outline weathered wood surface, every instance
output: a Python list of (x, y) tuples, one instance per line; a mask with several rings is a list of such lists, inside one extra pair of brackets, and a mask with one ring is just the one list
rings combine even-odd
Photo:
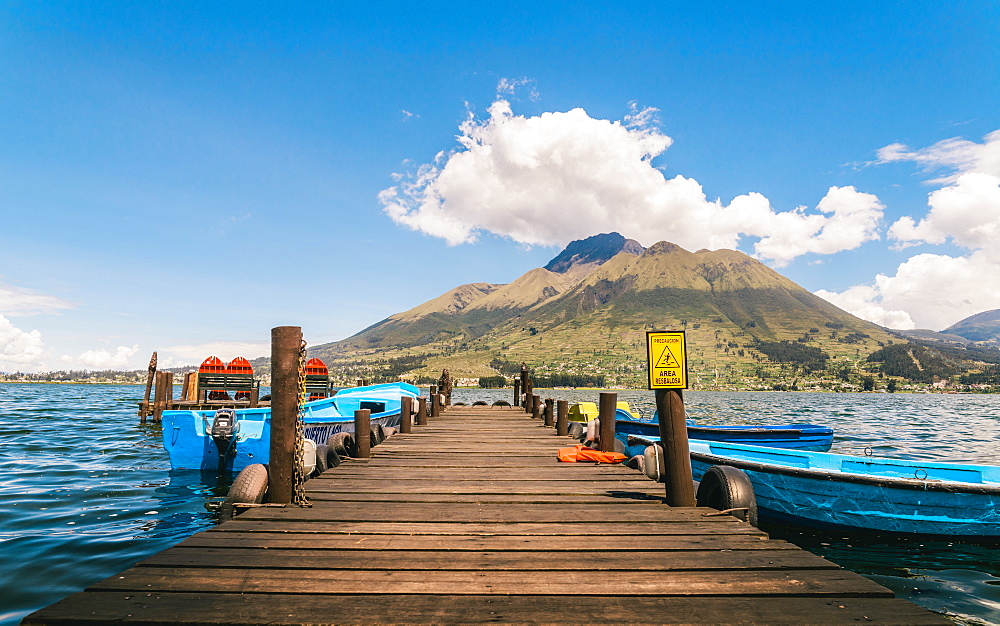
[(887, 589), (733, 518), (702, 508), (671, 508), (663, 505), (663, 487), (624, 467), (557, 463), (554, 450), (575, 442), (556, 436), (518, 408), (454, 407), (411, 434), (399, 434), (374, 449), (370, 460), (350, 460), (307, 483), (312, 508), (257, 508), (149, 558), (130, 569), (27, 617), (24, 624), (68, 624), (113, 622), (234, 624), (543, 622), (554, 623), (841, 623), (863, 621), (886, 623), (950, 623), (942, 617), (895, 598)]

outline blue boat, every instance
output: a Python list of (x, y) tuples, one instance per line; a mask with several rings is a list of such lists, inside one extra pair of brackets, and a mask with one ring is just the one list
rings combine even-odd
[[(216, 411), (170, 410), (162, 413), (163, 444), (169, 456), (172, 469), (188, 469), (238, 472), (249, 464), (269, 462), (271, 408), (234, 409), (219, 417), (230, 422), (219, 425)], [(400, 420), (401, 397), (407, 396), (415, 398), (419, 395), (419, 389), (413, 385), (399, 382), (344, 389), (332, 396), (307, 402), (303, 406), (305, 437), (317, 443), (325, 443), (329, 437), (341, 432), (354, 433), (354, 411), (361, 409), (371, 409), (371, 424), (386, 427), (398, 427)]]
[[(689, 440), (693, 478), (699, 482), (709, 468), (716, 465), (727, 465), (744, 471), (752, 484), (760, 518), (768, 521), (835, 530), (1000, 539), (1000, 467), (930, 461), (895, 459), (778, 449), (720, 442)], [(632, 437), (638, 443), (653, 444), (651, 438)]]
[[(833, 430), (829, 427), (811, 424), (763, 425), (728, 425), (720, 426), (696, 424), (693, 420), (686, 420), (689, 439), (716, 441), (780, 448), (813, 451), (828, 451), (833, 444)], [(642, 444), (628, 445), (628, 435), (659, 438), (658, 418), (655, 412), (650, 419), (637, 418), (633, 413), (618, 409), (616, 415), (616, 437), (626, 444), (629, 456), (642, 453), (645, 446)]]

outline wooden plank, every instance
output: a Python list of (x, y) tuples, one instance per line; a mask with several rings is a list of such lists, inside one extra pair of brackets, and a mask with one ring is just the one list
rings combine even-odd
[(662, 493), (652, 494), (634, 494), (634, 497), (613, 498), (605, 495), (551, 494), (527, 494), (439, 493), (413, 493), (388, 490), (382, 493), (362, 492), (332, 492), (310, 491), (308, 495), (310, 501), (317, 506), (321, 503), (340, 502), (393, 503), (397, 502), (426, 503), (480, 502), (488, 503), (501, 502), (509, 504), (538, 503), (551, 503), (564, 506), (602, 504), (612, 500), (615, 506), (642, 505), (648, 502), (662, 502)]
[(360, 560), (355, 553), (309, 549), (280, 549), (176, 547), (139, 562), (138, 567), (214, 567), (260, 569), (441, 570), (531, 571), (546, 570), (601, 571), (631, 571), (726, 570), (841, 569), (836, 565), (811, 553), (795, 550), (755, 550), (732, 554), (715, 550), (694, 550), (671, 552), (624, 552), (609, 560), (588, 552), (539, 550), (529, 552), (426, 550), (367, 550)]
[(673, 522), (655, 522), (639, 524), (545, 523), (474, 523), (398, 522), (394, 520), (380, 523), (368, 521), (346, 522), (329, 522), (321, 520), (310, 522), (299, 521), (283, 522), (272, 520), (236, 519), (210, 532), (240, 531), (244, 532), (261, 531), (340, 533), (361, 534), (426, 535), (527, 535), (557, 537), (567, 535), (619, 535), (641, 537), (650, 534), (706, 535), (715, 534), (755, 535), (766, 536), (763, 532), (741, 524), (685, 521)]
[(327, 593), (332, 589), (343, 595), (372, 594), (373, 590), (390, 590), (394, 593), (466, 595), (547, 594), (570, 595), (778, 596), (829, 595), (856, 597), (892, 597), (892, 592), (865, 578), (843, 570), (728, 571), (723, 575), (716, 572), (670, 572), (656, 576), (607, 570), (596, 578), (591, 571), (547, 571), (544, 576), (527, 577), (521, 572), (482, 570), (460, 571), (409, 570), (399, 571), (254, 569), (248, 573), (239, 569), (135, 567), (97, 584), (90, 589), (144, 592), (150, 589), (185, 592), (266, 593)]
[(136, 623), (241, 624), (265, 624), (288, 625), (310, 623), (362, 624), (379, 623), (608, 623), (610, 614), (617, 622), (640, 624), (691, 624), (746, 623), (799, 625), (808, 623), (849, 624), (864, 622), (885, 624), (950, 625), (951, 621), (902, 600), (881, 598), (829, 597), (821, 599), (788, 597), (754, 598), (738, 597), (566, 596), (402, 595), (381, 591), (376, 595), (353, 596), (272, 594), (260, 595), (149, 592), (136, 594), (106, 593), (76, 594), (21, 622), (27, 626), (94, 624), (121, 620), (124, 615)]
[[(603, 523), (628, 524), (664, 523), (684, 521), (717, 524), (737, 524), (739, 520), (729, 515), (718, 515), (716, 510), (705, 508), (671, 509), (657, 502), (642, 502), (624, 509), (616, 502), (570, 507), (558, 507), (548, 503), (520, 503), (516, 506), (500, 502), (465, 503), (459, 502), (443, 506), (437, 503), (410, 503), (398, 502), (382, 503), (379, 507), (365, 502), (341, 502), (334, 505), (317, 505), (310, 508), (295, 507), (283, 508), (255, 508), (240, 516), (244, 520), (308, 521), (315, 520), (331, 522), (350, 521), (368, 521), (379, 522), (390, 519), (396, 522), (425, 522), (431, 519), (438, 523), (550, 523), (565, 524), (582, 523), (590, 525)], [(741, 524), (743, 531), (748, 528)]]
[(734, 551), (741, 550), (799, 550), (795, 545), (781, 541), (769, 540), (763, 535), (644, 535), (639, 543), (633, 535), (565, 535), (554, 538), (550, 536), (482, 535), (416, 535), (271, 532), (262, 531), (250, 532), (228, 531), (224, 532), (203, 532), (183, 540), (178, 547), (258, 548), (356, 551), (379, 550), (449, 550), (454, 552), (483, 550), (504, 551), (562, 551), (586, 553), (591, 552), (622, 551), (641, 552), (645, 551), (716, 550)]

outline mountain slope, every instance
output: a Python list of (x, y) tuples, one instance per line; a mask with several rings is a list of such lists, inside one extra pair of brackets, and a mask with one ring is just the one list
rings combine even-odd
[(689, 366), (696, 384), (741, 385), (756, 379), (757, 388), (770, 386), (772, 381), (810, 373), (817, 365), (781, 359), (797, 351), (781, 347), (790, 341), (823, 351), (823, 362), (834, 368), (858, 371), (867, 355), (900, 339), (882, 328), (848, 314), (747, 255), (731, 250), (690, 252), (665, 241), (645, 249), (614, 233), (574, 242), (545, 267), (529, 271), (508, 285), (477, 283), (462, 286), (403, 313), (396, 314), (346, 340), (311, 349), (311, 353), (332, 360), (364, 359), (391, 364), (392, 370), (429, 375), (447, 366), (455, 377), (495, 375), (509, 363), (526, 362), (541, 374), (601, 373), (610, 376), (609, 383), (639, 385), (645, 368), (645, 330), (682, 328), (688, 332)]
[(1000, 308), (979, 313), (962, 320), (942, 331), (947, 334), (958, 335), (970, 341), (1000, 343)]

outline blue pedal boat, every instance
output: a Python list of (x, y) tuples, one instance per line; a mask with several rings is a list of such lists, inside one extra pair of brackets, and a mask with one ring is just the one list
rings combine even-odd
[[(689, 440), (693, 478), (699, 481), (713, 465), (727, 465), (744, 471), (752, 483), (761, 520), (827, 529), (897, 534), (1000, 539), (1000, 467), (932, 461), (895, 459), (778, 449), (720, 442)], [(652, 438), (644, 438), (644, 443), (653, 444)]]
[[(269, 462), (271, 408), (233, 409), (231, 434), (228, 438), (212, 437), (217, 411), (170, 410), (162, 413), (162, 439), (173, 469), (216, 470), (238, 472), (249, 464)], [(400, 420), (401, 397), (407, 396), (415, 398), (420, 394), (418, 387), (407, 383), (398, 382), (343, 389), (330, 397), (306, 402), (303, 407), (305, 437), (319, 444), (325, 443), (330, 436), (343, 432), (354, 433), (354, 411), (361, 409), (371, 409), (371, 424), (386, 427), (398, 427)]]
[[(833, 440), (833, 428), (812, 424), (764, 425), (700, 425), (691, 420), (687, 420), (687, 431), (690, 439), (717, 441), (789, 449), (813, 451), (826, 451), (831, 448)], [(627, 443), (629, 434), (655, 438), (659, 438), (658, 418), (655, 412), (650, 420), (638, 418), (632, 413), (618, 409), (616, 413), (616, 437), (626, 444), (628, 455), (642, 454), (644, 446), (640, 444), (631, 446)]]

